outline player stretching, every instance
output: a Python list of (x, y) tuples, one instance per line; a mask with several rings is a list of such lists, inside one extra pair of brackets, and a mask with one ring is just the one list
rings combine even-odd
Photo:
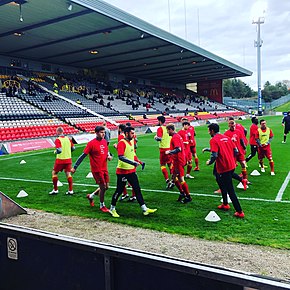
[[(199, 171), (199, 161), (198, 156), (196, 150), (196, 142), (195, 138), (196, 134), (194, 127), (191, 125), (190, 124), (187, 130), (188, 130), (189, 144), (190, 150), (192, 154), (193, 158), (194, 156), (195, 166), (194, 171)], [(189, 174), (191, 169), (188, 166), (187, 169), (187, 174)], [(181, 121), (188, 121), (188, 119), (186, 118), (182, 118)]]
[(71, 175), (71, 170), (72, 162), (71, 153), (75, 148), (71, 140), (66, 136), (63, 135), (64, 131), (62, 127), (58, 127), (56, 130), (56, 134), (58, 135), (57, 139), (55, 141), (55, 145), (56, 151), (55, 149), (56, 158), (53, 170), (52, 171), (53, 190), (48, 194), (53, 195), (59, 194), (58, 193), (58, 173), (64, 170), (64, 171), (66, 175), (69, 187), (68, 191), (65, 193), (68, 195), (72, 195), (73, 193), (73, 179)]
[(186, 164), (185, 154), (184, 150), (183, 141), (180, 135), (175, 132), (175, 128), (174, 124), (168, 124), (166, 127), (169, 136), (171, 136), (170, 149), (165, 152), (165, 154), (170, 155), (172, 156), (173, 166), (172, 174), (172, 178), (175, 182), (175, 184), (180, 192), (180, 197), (179, 195), (178, 201), (182, 202), (183, 203), (187, 203), (191, 201), (192, 199), (190, 195), (188, 186), (184, 179), (184, 167)]
[(187, 168), (187, 174), (184, 176), (187, 178), (193, 179), (194, 177), (190, 175), (190, 174), (192, 167), (192, 154), (190, 150), (190, 146), (189, 144), (190, 142), (188, 133), (188, 129), (190, 125), (191, 124), (187, 121), (183, 121), (182, 123), (182, 127), (183, 127), (178, 133), (181, 137), (183, 141), (185, 156)]
[(236, 157), (236, 162), (237, 160), (240, 164), (242, 168), (242, 177), (243, 175), (242, 183), (245, 191), (247, 188), (247, 174), (245, 158), (245, 152), (246, 146), (244, 142), (243, 133), (242, 135), (241, 131), (236, 129), (236, 124), (234, 120), (230, 120), (228, 123), (229, 127), (229, 131), (228, 129), (224, 134), (230, 138), (234, 144), (238, 151), (235, 157)]

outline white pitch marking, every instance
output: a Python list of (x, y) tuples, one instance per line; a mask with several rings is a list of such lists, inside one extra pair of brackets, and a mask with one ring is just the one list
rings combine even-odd
[(287, 176), (284, 181), (277, 195), (275, 200), (276, 202), (280, 202), (282, 201), (282, 197), (287, 186), (290, 180), (290, 171), (289, 171)]
[(22, 158), (27, 156), (31, 156), (43, 154), (49, 153), (48, 151), (44, 151), (44, 152), (33, 153), (29, 154), (18, 155), (6, 157), (5, 159), (5, 157), (1, 158), (0, 156), (0, 161), (4, 160), (8, 160), (18, 158)]
[[(52, 182), (51, 181), (35, 180), (22, 179), (16, 178), (0, 177), (0, 180), (6, 180), (17, 181), (30, 182), (41, 183), (52, 184)], [(276, 202), (276, 200), (269, 200), (267, 199), (255, 198), (239, 197), (240, 200), (258, 201), (265, 202)], [(142, 188), (142, 191), (152, 192), (169, 193), (179, 194), (179, 192), (174, 191), (158, 190), (146, 189)], [(220, 198), (220, 195), (207, 194), (191, 193), (192, 196), (198, 196), (211, 197)], [(98, 185), (94, 184), (90, 184), (74, 183), (74, 185), (88, 187), (95, 187)], [(282, 201), (282, 200), (279, 202), (286, 203), (290, 203), (290, 201)], [(110, 188), (117, 188), (114, 186), (110, 186)], [(64, 182), (62, 183), (67, 185), (69, 183)], [(132, 188), (128, 188), (126, 189), (130, 189)]]
[[(33, 153), (20, 155), (15, 155), (6, 157), (4, 154), (2, 158), (0, 155), (0, 161), (3, 160), (8, 160), (18, 158), (22, 158), (28, 156), (33, 156), (43, 154), (49, 153), (50, 155), (51, 153), (54, 148), (52, 147), (45, 151)], [(75, 144), (74, 146), (77, 148), (85, 145), (87, 144)]]

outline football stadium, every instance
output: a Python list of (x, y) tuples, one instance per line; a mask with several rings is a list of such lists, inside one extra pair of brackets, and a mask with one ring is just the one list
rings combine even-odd
[(253, 75), (250, 71), (100, 0), (0, 0), (0, 100), (0, 262), (0, 289), (151, 289), (290, 289), (289, 218), (290, 201), (289, 140), (283, 139), (284, 129), (282, 122), (287, 116), (289, 104), (285, 95), (286, 104), (257, 117), (243, 105), (239, 108), (223, 102), (223, 80)]

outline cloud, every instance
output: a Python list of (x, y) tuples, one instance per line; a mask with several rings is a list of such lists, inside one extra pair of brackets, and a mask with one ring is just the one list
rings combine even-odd
[[(162, 29), (169, 31), (169, 17), (171, 32), (172, 33), (197, 45), (200, 41), (200, 46), (205, 49), (238, 65), (253, 71), (253, 76), (241, 79), (255, 88), (257, 81), (256, 73), (257, 53), (253, 43), (257, 38), (256, 25), (252, 25), (252, 7), (261, 0), (245, 0), (241, 1), (219, 0), (187, 0), (183, 1), (179, 0), (140, 0), (136, 2), (135, 0), (107, 0), (106, 2), (115, 6)], [(272, 83), (290, 78), (289, 68), (290, 68), (289, 50), (290, 36), (290, 1), (282, 1), (268, 0), (265, 18), (265, 23), (261, 25), (261, 36), (263, 43), (261, 50), (262, 64), (262, 84), (269, 80)], [(168, 12), (170, 7), (170, 18)]]

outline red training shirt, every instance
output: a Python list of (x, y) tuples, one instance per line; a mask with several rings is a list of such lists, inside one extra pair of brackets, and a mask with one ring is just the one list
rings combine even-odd
[(258, 127), (256, 124), (252, 124), (250, 128), (250, 132), (249, 143), (250, 145), (254, 145), (257, 146), (256, 138)]
[(95, 139), (89, 141), (83, 152), (89, 155), (91, 171), (94, 172), (98, 172), (107, 171), (107, 165), (108, 149), (107, 142), (105, 139), (99, 140), (95, 138)]
[(181, 136), (177, 133), (176, 133), (172, 136), (170, 144), (170, 150), (173, 150), (178, 147), (181, 148), (181, 152), (179, 152), (176, 154), (172, 154), (172, 160), (174, 165), (181, 164), (179, 165), (185, 166), (186, 162), (185, 157), (185, 153), (183, 144), (183, 140)]
[(216, 166), (217, 171), (219, 174), (233, 170), (236, 166), (236, 163), (234, 155), (234, 146), (232, 141), (226, 136), (222, 134), (216, 134), (215, 136), (211, 138), (210, 142), (210, 146), (211, 152), (215, 152), (217, 153)]

